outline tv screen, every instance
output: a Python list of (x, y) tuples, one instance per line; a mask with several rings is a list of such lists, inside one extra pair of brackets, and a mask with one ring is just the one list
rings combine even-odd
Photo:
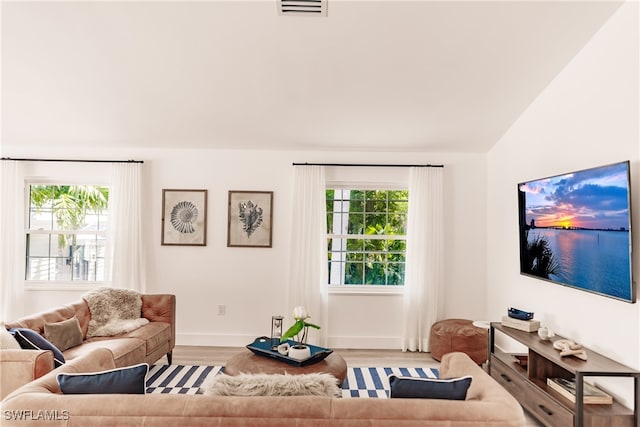
[(635, 302), (635, 292), (632, 278), (630, 192), (630, 165), (627, 161), (530, 181), (518, 184), (520, 244), (520, 270), (522, 274), (629, 302)]

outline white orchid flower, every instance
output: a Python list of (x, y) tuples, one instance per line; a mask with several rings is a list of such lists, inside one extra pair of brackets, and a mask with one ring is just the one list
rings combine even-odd
[(301, 306), (298, 306), (294, 308), (293, 312), (293, 316), (295, 320), (304, 320), (310, 317), (305, 307)]
[(291, 338), (296, 337), (299, 344), (306, 344), (306, 341), (309, 327), (316, 329), (320, 329), (320, 326), (305, 321), (311, 317), (304, 306), (296, 306), (293, 311), (293, 315), (295, 322), (283, 335), (280, 342), (284, 342)]

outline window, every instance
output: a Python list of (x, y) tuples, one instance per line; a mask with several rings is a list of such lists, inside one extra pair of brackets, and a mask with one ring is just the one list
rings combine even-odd
[(26, 234), (26, 270), (25, 277), (26, 281), (96, 282), (104, 280), (105, 266), (105, 245), (107, 222), (108, 187), (89, 185), (65, 185), (31, 184), (28, 188), (28, 218)]
[(329, 285), (373, 285), (396, 286), (404, 285), (406, 240), (406, 223), (408, 204), (408, 190), (401, 190), (328, 189), (326, 193), (327, 213)]

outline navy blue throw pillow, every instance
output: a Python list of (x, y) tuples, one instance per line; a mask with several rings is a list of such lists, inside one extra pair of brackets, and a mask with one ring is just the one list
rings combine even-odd
[(56, 376), (57, 381), (63, 394), (146, 394), (146, 383), (145, 381), (149, 366), (146, 362), (128, 367), (92, 373), (61, 373)]
[(20, 345), (21, 349), (36, 350), (50, 350), (53, 352), (54, 360), (54, 364), (56, 368), (65, 363), (64, 357), (62, 353), (58, 348), (35, 331), (27, 328), (13, 328), (8, 331), (13, 335)]
[(426, 378), (398, 377), (392, 374), (389, 378), (391, 398), (419, 398), (436, 399), (465, 400), (468, 389), (472, 381), (472, 376), (467, 376), (450, 379), (434, 379)]

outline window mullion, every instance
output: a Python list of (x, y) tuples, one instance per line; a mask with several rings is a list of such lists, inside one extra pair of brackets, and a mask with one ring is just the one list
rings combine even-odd
[[(27, 244), (25, 280), (31, 283), (61, 282), (84, 283), (97, 283), (103, 281), (105, 254), (105, 245), (108, 232), (103, 224), (108, 224), (108, 188), (103, 186), (82, 185), (72, 188), (65, 184), (53, 184), (29, 183), (28, 188), (27, 227), (24, 231)], [(54, 211), (63, 198), (74, 201), (64, 205), (58, 216)], [(96, 275), (98, 270), (102, 272), (101, 276)]]
[(370, 227), (392, 233), (397, 232), (403, 233), (406, 229), (406, 216), (408, 203), (408, 194), (406, 190), (342, 189), (327, 189), (327, 207), (333, 207), (327, 211), (329, 229), (327, 235), (329, 242), (329, 252), (330, 284), (357, 285), (361, 286), (370, 283), (374, 285), (402, 285), (404, 281), (404, 266), (406, 245), (398, 241), (406, 241), (405, 234), (350, 234), (349, 231), (363, 231)]

